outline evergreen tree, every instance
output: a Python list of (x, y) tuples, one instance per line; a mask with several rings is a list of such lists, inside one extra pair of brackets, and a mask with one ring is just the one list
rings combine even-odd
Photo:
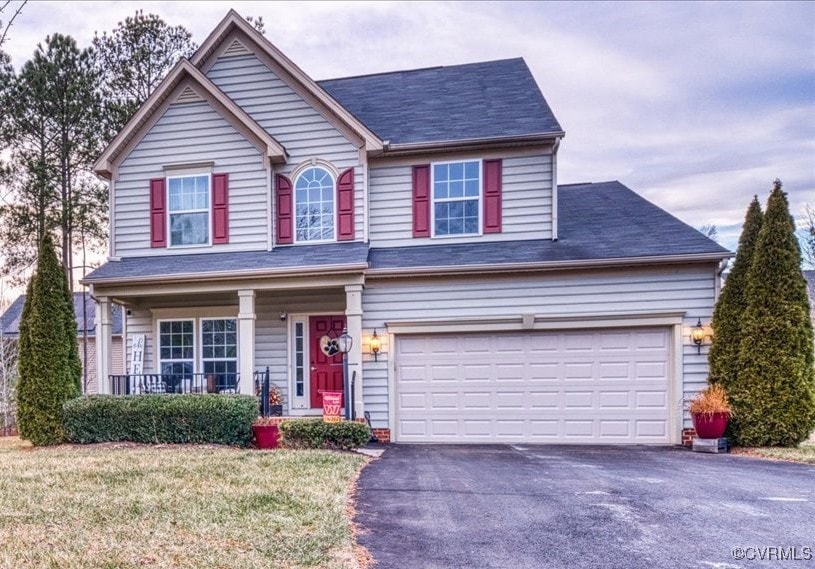
[(96, 34), (93, 41), (93, 51), (102, 80), (106, 103), (105, 124), (108, 131), (105, 137), (112, 138), (155, 90), (167, 74), (181, 58), (191, 56), (197, 46), (192, 40), (192, 34), (182, 26), (171, 26), (155, 14), (145, 14), (139, 9), (133, 17), (128, 17), (110, 33)]
[(17, 374), (18, 378), (17, 395), (17, 404), (18, 430), (21, 437), (25, 438), (29, 438), (27, 429), (28, 425), (27, 421), (20, 422), (19, 418), (20, 414), (20, 377), (29, 376), (29, 369), (28, 364), (33, 360), (33, 356), (29, 339), (29, 324), (31, 313), (31, 308), (33, 296), (34, 284), (36, 277), (36, 272), (30, 279), (27, 285), (26, 292), (26, 297), (21, 315), (20, 323), (18, 327), (18, 345)]
[(91, 164), (100, 151), (103, 137), (99, 127), (102, 117), (102, 102), (98, 74), (94, 67), (91, 51), (80, 50), (71, 37), (55, 33), (38, 46), (32, 57), (17, 74), (0, 64), (0, 104), (4, 111), (0, 131), (0, 146), (8, 149), (3, 170), (5, 183), (11, 191), (0, 208), (0, 239), (3, 243), (5, 269), (12, 273), (27, 268), (35, 261), (39, 243), (46, 232), (60, 229), (62, 263), (72, 276), (74, 246), (89, 240), (92, 245), (101, 246), (106, 236), (107, 195), (103, 185), (90, 174)]
[[(31, 285), (25, 308), (25, 324), (21, 329), (20, 376), (17, 395), (18, 399), (18, 421), (21, 435), (36, 445), (58, 444), (63, 441), (62, 404), (77, 395), (75, 372), (72, 368), (70, 353), (75, 349), (76, 326), (69, 327), (64, 289), (67, 281), (65, 270), (58, 261), (50, 235), (46, 234), (40, 245), (36, 274)], [(69, 341), (72, 335), (75, 342)]]
[(67, 273), (65, 278), (62, 282), (62, 292), (64, 305), (60, 313), (64, 316), (65, 320), (64, 325), (67, 332), (73, 331), (73, 333), (68, 333), (66, 338), (69, 348), (67, 356), (73, 384), (74, 390), (72, 397), (77, 397), (82, 395), (82, 362), (80, 358), (77, 337), (77, 328), (78, 328), (73, 301), (73, 295), (68, 285)]
[(805, 282), (801, 269), (801, 253), (786, 195), (781, 189), (781, 182), (776, 180), (769, 199), (748, 275), (747, 292), (747, 306), (742, 319), (742, 335), (739, 353), (740, 368), (737, 379), (729, 392), (734, 412), (734, 433), (739, 443), (748, 446), (795, 446), (807, 438), (815, 425), (815, 357), (813, 353), (813, 331)]
[(758, 199), (755, 195), (747, 210), (735, 260), (714, 309), (712, 324), (714, 332), (714, 340), (708, 355), (710, 383), (721, 383), (727, 392), (738, 376), (738, 357), (741, 338), (741, 319), (747, 306), (746, 291), (748, 273), (752, 263), (755, 246), (761, 228), (763, 215)]

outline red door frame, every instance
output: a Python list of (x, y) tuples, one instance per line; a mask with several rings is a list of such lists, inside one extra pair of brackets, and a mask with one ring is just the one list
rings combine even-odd
[(343, 391), (342, 360), (342, 354), (339, 353), (333, 356), (328, 356), (320, 349), (320, 339), (327, 334), (337, 338), (346, 326), (346, 315), (322, 315), (320, 316), (309, 316), (309, 357), (310, 361), (309, 384), (310, 404), (311, 408), (322, 408), (322, 402), (321, 391)]

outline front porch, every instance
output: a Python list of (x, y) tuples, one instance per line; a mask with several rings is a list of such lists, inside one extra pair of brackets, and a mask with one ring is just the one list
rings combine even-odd
[[(346, 275), (337, 277), (285, 278), (246, 283), (240, 288), (223, 283), (157, 284), (122, 287), (94, 285), (94, 295), (98, 299), (97, 336), (99, 344), (97, 362), (99, 376), (109, 380), (100, 384), (98, 392), (123, 395), (146, 393), (236, 393), (257, 395), (267, 373), (270, 387), (279, 390), (284, 416), (320, 415), (322, 411), (321, 391), (343, 391), (342, 355), (330, 343), (346, 329), (353, 340), (348, 356), (348, 380), (354, 385), (350, 397), (354, 417), (363, 418), (362, 375), (363, 334), (361, 298), (363, 277)], [(111, 307), (114, 303), (123, 305), (126, 315), (123, 334), (126, 340), (124, 374), (110, 374)]]

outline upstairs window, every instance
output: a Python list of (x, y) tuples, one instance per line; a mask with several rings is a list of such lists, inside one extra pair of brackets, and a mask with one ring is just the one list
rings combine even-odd
[(320, 241), (330, 241), (335, 239), (335, 182), (332, 176), (326, 169), (319, 167), (309, 167), (297, 176), (295, 183), (295, 220), (296, 234), (295, 238), (297, 242)]
[(210, 241), (210, 175), (197, 175), (196, 176), (168, 177), (168, 211), (171, 247), (202, 245), (208, 245)]
[(476, 235), (480, 234), (481, 162), (476, 160), (445, 163), (436, 163), (432, 165), (433, 228), (435, 237), (469, 235)]

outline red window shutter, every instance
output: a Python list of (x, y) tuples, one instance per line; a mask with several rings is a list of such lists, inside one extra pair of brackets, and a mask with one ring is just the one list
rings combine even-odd
[(150, 240), (152, 248), (166, 247), (166, 229), (165, 178), (150, 180)]
[(500, 233), (502, 230), (502, 162), (500, 159), (483, 161), (483, 233)]
[(293, 243), (293, 205), (292, 184), (290, 179), (278, 173), (275, 177), (276, 197), (276, 242), (279, 244), (289, 244)]
[(213, 233), (212, 244), (226, 244), (229, 242), (228, 219), (228, 174), (212, 174), (212, 199)]
[(413, 238), (430, 236), (430, 165), (413, 166), (412, 178), (413, 196)]
[(340, 174), (337, 181), (337, 238), (341, 241), (355, 239), (354, 212), (354, 168), (349, 168)]

